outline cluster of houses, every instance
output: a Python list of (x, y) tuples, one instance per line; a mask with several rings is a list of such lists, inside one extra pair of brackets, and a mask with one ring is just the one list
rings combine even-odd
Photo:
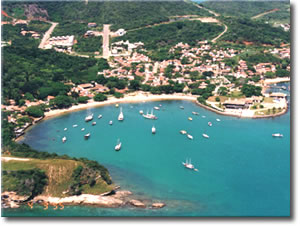
[(283, 59), (285, 58), (289, 58), (290, 60), (290, 48), (276, 48), (272, 50), (270, 50), (270, 53), (276, 55), (281, 58)]
[(36, 39), (38, 39), (42, 36), (40, 34), (34, 31), (27, 31), (22, 29), (22, 31), (20, 33), (24, 36), (28, 34), (32, 35), (30, 36)]

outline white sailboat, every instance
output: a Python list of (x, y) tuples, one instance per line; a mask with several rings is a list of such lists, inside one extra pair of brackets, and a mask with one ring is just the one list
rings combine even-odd
[(210, 126), (211, 128), (212, 124), (211, 122), (210, 122), (208, 122), (208, 126)]
[(74, 128), (78, 126), (77, 124), (74, 124), (73, 127)]
[(65, 136), (62, 138), (62, 142), (65, 143), (67, 139)]
[(98, 116), (98, 119), (102, 118), (102, 115), (100, 113)]
[(184, 135), (187, 134), (187, 131), (183, 130), (181, 130), (180, 133)]
[(87, 116), (86, 115), (85, 121), (88, 122), (92, 120), (93, 120), (93, 114), (92, 113), (90, 114)]
[(64, 131), (67, 131), (67, 128), (64, 128)]
[(120, 109), (120, 113), (118, 117), (118, 119), (119, 121), (123, 121), (124, 120), (124, 116), (122, 110), (122, 106)]
[(118, 151), (122, 148), (121, 147), (122, 144), (118, 138), (117, 146), (116, 144), (115, 149), (117, 151)]
[(81, 131), (84, 131), (85, 129), (86, 128), (82, 128)]
[(95, 126), (96, 124), (96, 122), (94, 122), (93, 121), (92, 126)]
[(160, 108), (156, 106), (153, 108), (156, 110), (160, 110)]
[(192, 165), (191, 160), (190, 158), (189, 162), (187, 158), (185, 164), (183, 161), (182, 164), (188, 169), (194, 170), (195, 168), (193, 164)]
[(112, 119), (110, 122), (109, 120), (109, 125), (112, 125), (113, 123)]
[(189, 134), (187, 134), (187, 137), (192, 140), (193, 140), (193, 136)]
[(202, 134), (204, 138), (209, 138), (209, 136), (208, 135), (203, 133), (204, 134)]
[(217, 118), (216, 121), (220, 122), (221, 120)]
[(277, 133), (272, 134), (273, 137), (283, 137), (283, 134)]
[(157, 118), (153, 113), (153, 108), (150, 115), (148, 111), (147, 110), (147, 114), (143, 114), (143, 117), (147, 119), (151, 119), (156, 120)]
[(141, 110), (138, 112), (142, 115), (143, 114), (143, 110)]
[(152, 134), (155, 134), (156, 133), (156, 129), (153, 125), (152, 130)]
[(84, 138), (87, 139), (89, 138), (91, 134), (89, 133), (88, 133), (84, 135)]

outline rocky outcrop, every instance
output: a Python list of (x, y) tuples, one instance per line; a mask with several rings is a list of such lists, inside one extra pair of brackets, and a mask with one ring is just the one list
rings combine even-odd
[(159, 203), (154, 203), (152, 204), (152, 208), (159, 209), (164, 207), (166, 205), (164, 203), (158, 202)]
[[(98, 195), (82, 194), (78, 196), (60, 197), (54, 197), (41, 195), (37, 196), (32, 200), (30, 201), (34, 204), (39, 204), (43, 205), (46, 203), (49, 205), (91, 205), (95, 206), (111, 208), (129, 205), (140, 208), (153, 208), (157, 209), (161, 208), (165, 206), (165, 204), (160, 202), (152, 203), (152, 205), (149, 201), (145, 203), (139, 200), (131, 198), (132, 192), (128, 191), (114, 191), (113, 189), (113, 193), (111, 192)], [(14, 192), (3, 192), (1, 198), (2, 196), (2, 208), (17, 208), (29, 198), (24, 196), (19, 196)]]
[(20, 196), (15, 193), (17, 192), (8, 192), (6, 191), (1, 194), (1, 206), (4, 208), (18, 208), (20, 203), (21, 203), (27, 199), (29, 197), (27, 196)]
[(131, 200), (130, 199), (129, 203), (134, 206), (137, 207), (142, 208), (146, 208), (146, 205), (140, 201), (138, 200), (133, 200), (135, 199)]

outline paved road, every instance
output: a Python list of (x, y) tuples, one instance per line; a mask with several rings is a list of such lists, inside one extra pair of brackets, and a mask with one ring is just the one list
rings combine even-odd
[(103, 58), (108, 58), (109, 56), (109, 40), (110, 30), (110, 26), (111, 25), (107, 24), (102, 25), (104, 26), (103, 29)]
[(52, 24), (50, 28), (48, 30), (44, 35), (40, 44), (39, 43), (39, 48), (44, 49), (47, 41), (50, 37), (54, 29), (58, 24), (58, 23), (53, 22), (49, 22)]

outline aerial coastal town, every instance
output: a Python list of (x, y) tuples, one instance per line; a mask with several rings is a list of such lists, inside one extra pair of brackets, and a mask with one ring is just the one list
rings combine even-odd
[[(108, 29), (106, 36), (107, 43), (103, 43), (103, 57), (108, 59), (109, 68), (98, 72), (99, 76), (106, 78), (115, 77), (129, 82), (123, 89), (114, 88), (122, 97), (134, 94), (147, 96), (161, 93), (154, 89), (161, 86), (165, 86), (167, 95), (175, 92), (168, 90), (168, 86), (175, 84), (178, 88), (178, 94), (195, 97), (204, 93), (208, 94), (205, 99), (197, 99), (200, 105), (218, 113), (240, 117), (248, 117), (252, 118), (274, 116), (282, 114), (287, 110), (288, 105), (285, 93), (267, 93), (269, 84), (290, 81), (289, 76), (276, 75), (278, 64), (271, 62), (261, 62), (249, 67), (247, 61), (240, 59), (234, 67), (226, 62), (248, 50), (221, 47), (207, 40), (198, 41), (197, 45), (191, 46), (189, 44), (180, 42), (170, 48), (169, 52), (176, 55), (175, 59), (159, 61), (154, 61), (147, 55), (142, 42), (132, 43), (123, 40), (109, 44), (110, 33), (114, 37), (126, 35), (124, 28), (114, 32), (109, 32), (109, 25), (105, 25)], [(9, 122), (16, 123), (27, 114), (26, 110), (30, 107), (43, 105), (47, 107), (45, 111), (57, 108), (51, 103), (56, 97), (48, 95), (45, 100), (26, 100), (23, 106), (18, 105), (11, 99), (9, 105), (2, 105), (2, 110), (12, 111), (12, 115), (8, 116)], [(89, 83), (81, 84), (68, 83), (71, 87), (69, 95), (73, 92), (87, 99), (89, 103), (95, 103), (94, 97), (99, 93), (108, 94), (111, 88), (93, 81)], [(40, 47), (41, 49), (52, 49), (72, 55), (72, 47), (76, 42), (73, 34), (68, 36), (48, 37)], [(290, 50), (289, 45), (283, 44), (278, 48), (271, 48), (264, 50), (264, 53), (271, 54), (281, 59), (290, 59)], [(154, 87), (153, 92), (130, 90), (130, 84), (137, 76), (141, 84), (149, 90)], [(38, 117), (15, 129), (16, 135), (22, 135), (25, 129), (35, 122), (39, 121), (43, 117)], [(29, 32), (34, 38), (41, 36), (34, 31), (21, 31), (22, 36)], [(242, 79), (248, 82), (242, 86), (235, 82)], [(95, 32), (87, 30), (86, 37), (94, 36)], [(87, 29), (98, 25), (95, 23), (87, 23)], [(107, 100), (118, 99), (110, 95)], [(286, 65), (286, 70), (290, 72), (290, 65)], [(104, 36), (102, 31), (95, 34)], [(250, 92), (255, 88), (257, 92)], [(25, 20), (19, 23), (27, 23)], [(285, 87), (281, 89), (290, 89)], [(18, 24), (18, 21), (13, 23)]]
[[(204, 214), (238, 216), (249, 215), (258, 216), (266, 214), (285, 216), (289, 209), (288, 168), (284, 168), (284, 164), (289, 167), (290, 78), (291, 74), (290, 5), (285, 2), (263, 3), (230, 1), (226, 4), (208, 1), (134, 2), (92, 1), (85, 0), (72, 2), (6, 2), (1, 9), (1, 25), (3, 32), (1, 42), (3, 57), (1, 110), (2, 114), (2, 208), (18, 217), (18, 211), (9, 209), (23, 207), (42, 216), (47, 214), (47, 209), (62, 210), (62, 215), (87, 215), (69, 212), (74, 208), (65, 211), (63, 206), (93, 206), (92, 215), (100, 216), (98, 208), (124, 208), (129, 215), (135, 215), (136, 209), (143, 209), (147, 214), (195, 216)], [(260, 202), (267, 207), (255, 213), (251, 207), (244, 213), (239, 213), (244, 208), (238, 200), (236, 205), (233, 200), (227, 196), (239, 194), (243, 200), (249, 199), (246, 190), (236, 187), (236, 183), (254, 188), (258, 194), (253, 193), (253, 201), (246, 202), (255, 206)], [(269, 212), (269, 203), (261, 198), (266, 191), (282, 200), (285, 208)], [(274, 180), (274, 166), (279, 166), (276, 160), (280, 155), (281, 175)], [(277, 152), (270, 162), (267, 154), (272, 150)], [(120, 215), (118, 209), (106, 211), (111, 215)], [(164, 165), (152, 166), (159, 157)], [(185, 187), (178, 179), (185, 179), (190, 188)], [(45, 206), (43, 214), (33, 208)], [(235, 208), (226, 214), (227, 204)], [(264, 174), (270, 178), (266, 182), (260, 179)], [(248, 168), (234, 164), (247, 162)], [(110, 174), (111, 169), (118, 182), (114, 182)], [(215, 171), (219, 167), (222, 162), (222, 173)], [(169, 163), (170, 151), (175, 159)], [(154, 188), (153, 192), (146, 191), (149, 185)], [(140, 132), (140, 142), (134, 137)], [(204, 179), (216, 179), (212, 184)], [(149, 166), (142, 163), (149, 158)], [(258, 178), (260, 188), (253, 181)], [(285, 186), (279, 189), (275, 184), (281, 184)], [(202, 199), (212, 197), (208, 203)], [(127, 133), (131, 126), (135, 131)], [(163, 150), (168, 150), (162, 155), (158, 154)], [(141, 127), (133, 126), (137, 121)], [(269, 149), (270, 140), (274, 147)], [(268, 187), (275, 188), (271, 193)], [(134, 189), (137, 185), (141, 186), (138, 190)], [(234, 147), (227, 146), (236, 143)]]

